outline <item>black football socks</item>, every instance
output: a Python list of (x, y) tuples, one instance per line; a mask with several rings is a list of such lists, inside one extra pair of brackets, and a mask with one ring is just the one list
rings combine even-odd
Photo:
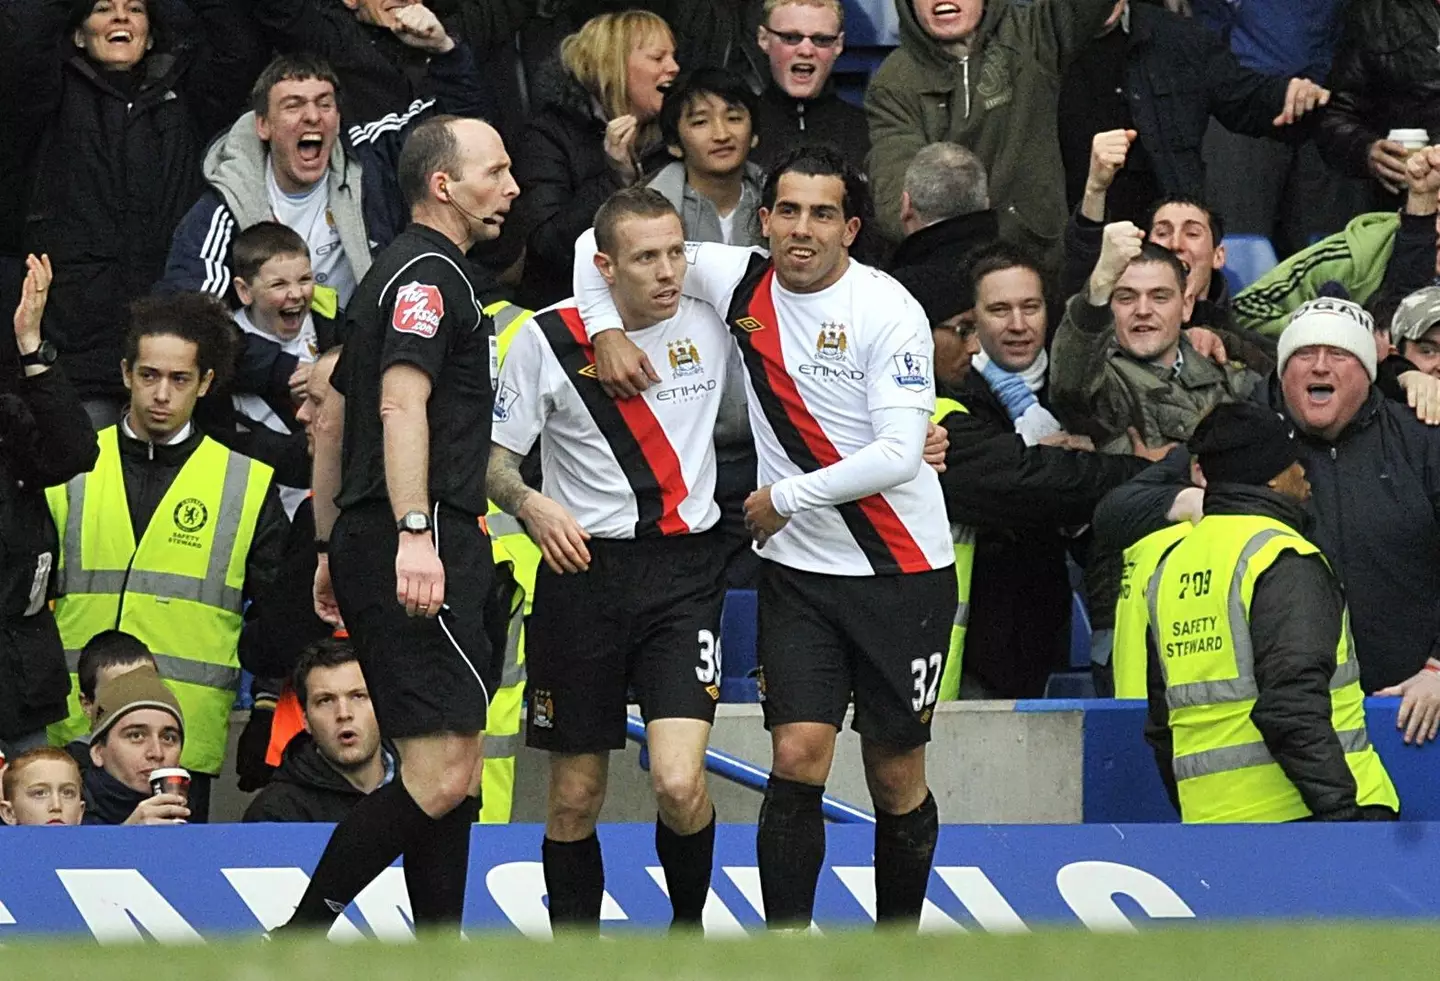
[(559, 842), (546, 837), (542, 845), (542, 861), (549, 906), (549, 918), (554, 931), (598, 933), (604, 888), (604, 873), (600, 842), (593, 832), (589, 837), (573, 842)]
[(434, 822), (415, 802), (398, 778), (365, 796), (335, 829), (311, 879), (308, 887), (287, 927), (328, 928), (361, 890), (403, 853), (410, 843), (431, 832)]
[(711, 880), (716, 826), (714, 808), (706, 827), (688, 835), (680, 835), (665, 825), (657, 814), (655, 826), (655, 848), (664, 872), (673, 912), (672, 927), (699, 927)]
[(877, 926), (917, 929), (925, 896), (939, 830), (938, 811), (933, 794), (928, 793), (924, 801), (916, 810), (902, 815), (892, 815), (877, 809), (874, 844), (874, 870)]
[(404, 874), (416, 928), (458, 927), (463, 913), (472, 827), (480, 812), (480, 797), (474, 796), (466, 798), (448, 814), (433, 821), (429, 832), (416, 837), (404, 852)]
[(816, 887), (824, 859), (826, 843), (821, 803), (824, 788), (772, 776), (768, 782), (759, 816), (756, 845), (762, 894), (768, 928), (808, 928), (812, 918)]

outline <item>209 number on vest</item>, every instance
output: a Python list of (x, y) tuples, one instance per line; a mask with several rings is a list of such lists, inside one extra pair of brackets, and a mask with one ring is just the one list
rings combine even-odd
[(935, 652), (927, 658), (914, 658), (910, 665), (914, 680), (915, 696), (912, 700), (912, 709), (917, 712), (935, 704), (942, 673), (944, 656), (942, 652)]
[(1182, 573), (1179, 578), (1180, 584), (1179, 599), (1187, 599), (1187, 590), (1192, 597), (1206, 596), (1211, 590), (1212, 570), (1204, 570), (1191, 573)]

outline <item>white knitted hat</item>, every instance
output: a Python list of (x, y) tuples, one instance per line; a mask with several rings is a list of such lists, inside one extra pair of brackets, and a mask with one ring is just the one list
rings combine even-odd
[(1307, 302), (1295, 310), (1278, 343), (1277, 372), (1282, 375), (1290, 356), (1300, 348), (1317, 345), (1331, 346), (1350, 352), (1361, 361), (1371, 382), (1375, 380), (1377, 367), (1373, 317), (1359, 305), (1346, 299), (1323, 297)]

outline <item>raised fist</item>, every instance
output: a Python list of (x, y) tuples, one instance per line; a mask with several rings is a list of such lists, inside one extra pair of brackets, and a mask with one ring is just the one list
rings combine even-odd
[(1118, 172), (1125, 164), (1130, 147), (1138, 135), (1136, 130), (1111, 130), (1095, 134), (1093, 140), (1087, 182), (1087, 191), (1102, 193), (1108, 190)]

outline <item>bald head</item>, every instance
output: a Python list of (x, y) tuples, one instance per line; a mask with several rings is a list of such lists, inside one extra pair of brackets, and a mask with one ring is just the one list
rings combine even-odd
[(476, 241), (497, 238), (509, 207), (519, 191), (510, 170), (511, 162), (499, 133), (485, 121), (441, 114), (423, 122), (408, 137), (397, 166), (397, 177), (403, 194), (414, 219), (440, 229), (465, 248)]

